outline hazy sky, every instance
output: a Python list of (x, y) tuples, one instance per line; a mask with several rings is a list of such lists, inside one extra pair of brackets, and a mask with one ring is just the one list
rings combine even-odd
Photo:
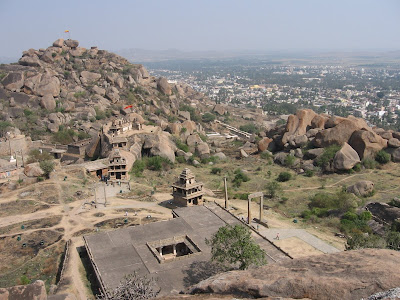
[(132, 48), (152, 49), (157, 50), (175, 48), (181, 50), (282, 50), (290, 51), (303, 50), (350, 50), (377, 49), (400, 50), (400, 0), (394, 0), (291, 0), (242, 0), (143, 0), (139, 1), (97, 0), (69, 0), (65, 1), (29, 0), (0, 0), (0, 33), (1, 37), (0, 56), (19, 57), (22, 51), (31, 48), (46, 48), (59, 37), (67, 37), (63, 30), (70, 29), (71, 38), (79, 40), (83, 47), (97, 46), (102, 49), (113, 50)]

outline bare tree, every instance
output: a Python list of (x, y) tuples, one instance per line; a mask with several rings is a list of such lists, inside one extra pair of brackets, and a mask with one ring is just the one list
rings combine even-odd
[(147, 278), (147, 276), (141, 277), (135, 272), (132, 274), (126, 275), (117, 287), (111, 290), (108, 289), (105, 294), (101, 293), (102, 294), (96, 296), (96, 300), (141, 300), (155, 298), (161, 290), (157, 286), (155, 280), (152, 278)]

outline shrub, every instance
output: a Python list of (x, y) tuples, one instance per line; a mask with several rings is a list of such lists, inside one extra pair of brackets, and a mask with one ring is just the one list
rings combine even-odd
[(389, 162), (391, 158), (391, 155), (383, 150), (381, 150), (376, 154), (375, 159), (376, 161), (381, 164), (385, 164)]
[(255, 124), (245, 124), (247, 125), (243, 125), (238, 128), (242, 131), (244, 131), (252, 134), (254, 133), (258, 133), (259, 131), (259, 130), (256, 126)]
[(185, 163), (186, 161), (184, 157), (182, 156), (178, 156), (177, 158), (176, 156), (176, 161), (179, 163)]
[(292, 155), (288, 155), (288, 157), (287, 155), (284, 161), (285, 166), (290, 167), (292, 167), (294, 164), (296, 158)]
[(86, 92), (84, 91), (79, 91), (81, 92), (76, 92), (74, 95), (74, 97), (78, 99), (82, 98), (86, 96)]
[(87, 133), (83, 131), (79, 131), (78, 135), (78, 139), (81, 140), (83, 140), (91, 137), (90, 134)]
[(333, 194), (322, 192), (317, 193), (310, 198), (310, 202), (308, 205), (310, 209), (317, 208), (325, 208), (331, 211), (336, 211), (342, 213), (353, 210), (357, 205), (356, 201), (354, 196), (343, 191), (340, 191), (335, 194)]
[(278, 182), (274, 181), (272, 181), (268, 183), (267, 182), (266, 189), (267, 190), (266, 195), (270, 198), (274, 198), (276, 195), (278, 191), (280, 191), (281, 188)]
[(358, 163), (353, 167), (353, 170), (356, 172), (360, 172), (361, 170), (361, 165), (362, 164)]
[(308, 177), (313, 177), (314, 175), (314, 171), (312, 170), (306, 170), (305, 172), (305, 176)]
[(52, 138), (53, 142), (58, 143), (60, 143), (66, 145), (71, 143), (74, 141), (73, 138), (76, 134), (76, 132), (72, 129), (65, 129), (61, 126), (60, 125), (60, 129), (58, 132), (54, 133)]
[(21, 285), (26, 285), (31, 283), (31, 281), (26, 275), (22, 275), (20, 278), (20, 281)]
[(234, 194), (234, 198), (242, 200), (248, 200), (249, 193), (236, 193), (238, 194)]
[(320, 167), (325, 167), (329, 165), (329, 164), (333, 159), (337, 152), (338, 151), (339, 151), (341, 147), (338, 145), (331, 145), (331, 146), (324, 148), (324, 152), (323, 153), (317, 160), (317, 165)]
[(243, 173), (243, 171), (239, 169), (235, 170), (235, 176), (232, 182), (235, 187), (239, 187), (242, 183), (242, 182), (246, 182), (250, 180), (249, 176)]
[(7, 121), (0, 121), (0, 137), (4, 136), (6, 134), (8, 126), (9, 127), (16, 127), (13, 124)]
[(217, 167), (213, 167), (211, 170), (211, 173), (214, 174), (221, 174), (222, 170), (222, 169)]
[(158, 156), (155, 156), (147, 158), (146, 163), (147, 168), (150, 170), (159, 171), (163, 169), (167, 169), (171, 164), (171, 163), (168, 159)]
[(47, 160), (52, 160), (52, 158), (53, 158), (51, 154), (45, 151), (40, 152), (40, 150), (38, 149), (34, 149), (29, 152), (29, 156), (27, 160), (27, 164), (33, 163), (35, 162), (39, 162)]
[(377, 165), (377, 161), (374, 160), (369, 158), (364, 158), (361, 163), (366, 169), (375, 169)]
[(216, 118), (216, 116), (214, 114), (210, 113), (206, 112), (208, 113), (205, 113), (202, 117), (202, 121), (206, 123), (208, 123), (213, 122)]
[(260, 154), (260, 158), (269, 160), (270, 159), (274, 156), (270, 153), (271, 152), (265, 151), (261, 153)]
[(146, 166), (146, 164), (144, 160), (143, 159), (141, 160), (136, 160), (134, 163), (130, 172), (132, 174), (136, 177), (141, 177), (144, 170)]
[(280, 182), (284, 182), (289, 181), (292, 177), (291, 173), (287, 172), (281, 172), (278, 176), (276, 180)]
[(49, 160), (44, 160), (40, 162), (40, 167), (43, 171), (45, 176), (46, 176), (48, 179), (50, 174), (54, 169), (55, 165), (53, 161)]

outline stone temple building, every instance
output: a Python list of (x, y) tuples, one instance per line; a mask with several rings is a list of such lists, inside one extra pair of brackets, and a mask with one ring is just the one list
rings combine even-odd
[(172, 185), (173, 191), (172, 196), (173, 194), (173, 200), (176, 205), (183, 206), (194, 205), (198, 205), (203, 203), (203, 198), (204, 192), (202, 191), (203, 187), (203, 183), (199, 182), (196, 182), (194, 174), (187, 168), (185, 168), (180, 175), (177, 182)]
[[(84, 236), (85, 247), (101, 290), (104, 291), (105, 287), (115, 288), (124, 276), (136, 272), (141, 277), (146, 276), (154, 278), (158, 286), (161, 290), (160, 295), (169, 295), (180, 291), (189, 286), (209, 277), (214, 274), (213, 266), (210, 262), (211, 254), (211, 247), (205, 243), (205, 238), (209, 239), (219, 228), (228, 224), (232, 225), (243, 224), (237, 218), (219, 206), (213, 203), (208, 203), (203, 206), (194, 206), (177, 208), (172, 211), (172, 219), (91, 234)], [(256, 232), (252, 230), (252, 236), (257, 244), (268, 253), (268, 264), (290, 259), (285, 253)]]
[(111, 181), (120, 180), (129, 180), (129, 171), (127, 168), (127, 164), (126, 160), (121, 154), (120, 150), (118, 149), (113, 149), (113, 150), (109, 157), (108, 174), (109, 176)]

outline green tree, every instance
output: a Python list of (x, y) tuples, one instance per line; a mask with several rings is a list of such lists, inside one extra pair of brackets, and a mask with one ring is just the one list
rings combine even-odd
[(246, 269), (252, 265), (261, 265), (266, 264), (265, 251), (252, 239), (250, 230), (242, 225), (230, 226), (232, 225), (227, 225), (221, 228), (212, 236), (210, 240), (206, 239), (206, 243), (211, 246), (212, 260), (222, 264), (228, 264), (234, 267), (237, 266), (242, 270)]
[(208, 113), (205, 113), (202, 117), (202, 121), (206, 123), (209, 123), (215, 120), (215, 118), (216, 118), (214, 114), (210, 113), (206, 112)]
[(50, 174), (54, 169), (55, 165), (53, 161), (49, 160), (43, 160), (45, 161), (41, 161), (39, 165), (40, 165), (40, 167), (43, 171), (45, 176), (46, 176), (48, 179)]
[(277, 193), (281, 188), (278, 182), (274, 181), (270, 181), (266, 186), (267, 193), (266, 193), (269, 198), (273, 198), (275, 197)]
[(281, 172), (278, 176), (276, 180), (280, 182), (284, 182), (289, 181), (292, 177), (292, 175), (288, 172)]

